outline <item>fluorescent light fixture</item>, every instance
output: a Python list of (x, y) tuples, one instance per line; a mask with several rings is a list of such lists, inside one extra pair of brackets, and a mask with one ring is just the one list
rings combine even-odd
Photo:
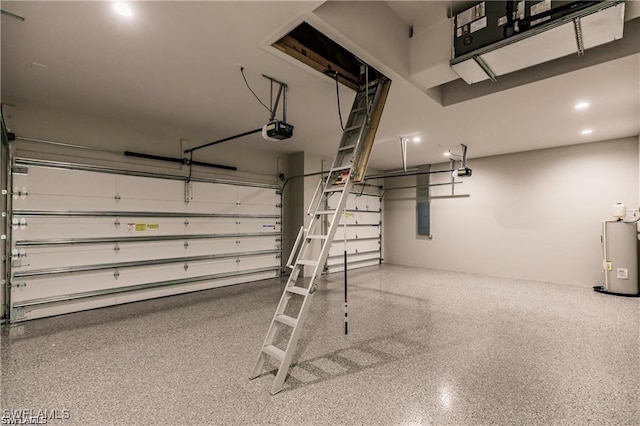
[(592, 133), (594, 131), (591, 129), (583, 129), (581, 132), (582, 135), (587, 135)]
[(113, 4), (113, 6), (114, 10), (119, 14), (123, 16), (129, 17), (133, 16), (133, 11), (128, 4), (120, 2)]
[(417, 136), (415, 137), (413, 137), (412, 142), (417, 143), (421, 142), (421, 138)]
[(574, 109), (579, 110), (583, 110), (589, 107), (590, 106), (589, 102), (583, 101), (582, 101), (575, 104)]

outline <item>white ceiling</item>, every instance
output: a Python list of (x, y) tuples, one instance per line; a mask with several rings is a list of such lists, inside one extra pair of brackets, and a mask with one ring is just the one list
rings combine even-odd
[(392, 10), (407, 24), (414, 27), (414, 31), (416, 32), (429, 27), (444, 19), (447, 19), (446, 12), (447, 6), (451, 4), (451, 1), (388, 1), (387, 3)]
[[(333, 80), (284, 60), (260, 45), (301, 14), (310, 14), (323, 2), (133, 2), (135, 16), (128, 20), (114, 13), (109, 2), (3, 2), (1, 8), (25, 17), (25, 23), (2, 16), (2, 99), (9, 103), (30, 102), (129, 122), (160, 123), (184, 130), (184, 137), (200, 144), (263, 126), (269, 116), (244, 86), (237, 63), (243, 64), (250, 83), (263, 100), (268, 100), (268, 84), (260, 74), (270, 75), (289, 84), (288, 121), (296, 127), (293, 139), (269, 144), (256, 135), (229, 143), (247, 148), (268, 149), (289, 153), (304, 151), (332, 158), (340, 137)], [(442, 152), (462, 142), (469, 146), (469, 158), (629, 136), (640, 134), (640, 54), (619, 59), (443, 108), (406, 80), (394, 79), (369, 165), (381, 169), (398, 169), (401, 164), (399, 136), (421, 135), (422, 142), (409, 147), (409, 165), (443, 161)], [(390, 7), (406, 22), (423, 28), (438, 20), (431, 11), (438, 8), (429, 2), (393, 2)], [(347, 114), (354, 93), (341, 86), (342, 116)], [(577, 113), (572, 107), (578, 100), (590, 100), (591, 108)], [(586, 127), (594, 129), (592, 134), (584, 137), (579, 132)]]

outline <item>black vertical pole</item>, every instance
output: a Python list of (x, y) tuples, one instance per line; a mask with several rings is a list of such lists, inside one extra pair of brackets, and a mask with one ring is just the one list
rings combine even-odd
[(347, 284), (347, 278), (348, 274), (347, 267), (347, 252), (345, 248), (344, 255), (344, 316), (345, 314), (344, 321), (344, 332), (346, 336), (348, 333), (348, 307)]

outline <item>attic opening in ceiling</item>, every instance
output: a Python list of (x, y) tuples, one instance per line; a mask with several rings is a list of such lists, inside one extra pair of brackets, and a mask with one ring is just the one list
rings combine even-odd
[[(298, 60), (327, 75), (335, 78), (336, 73), (339, 82), (355, 90), (366, 84), (367, 80), (372, 81), (384, 75), (361, 60), (352, 53), (307, 23), (303, 22), (287, 34), (271, 45)], [(368, 73), (363, 72), (368, 67)]]

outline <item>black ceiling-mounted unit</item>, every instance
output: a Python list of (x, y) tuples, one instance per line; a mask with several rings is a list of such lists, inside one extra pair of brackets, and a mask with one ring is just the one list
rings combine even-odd
[(582, 56), (587, 49), (622, 38), (624, 22), (624, 0), (594, 1), (565, 1), (553, 0), (531, 1), (506, 0), (502, 1), (480, 1), (457, 3), (452, 10), (453, 40), (453, 58), (450, 62), (451, 67), (469, 84), (489, 79), (493, 80), (502, 75), (575, 53)]

